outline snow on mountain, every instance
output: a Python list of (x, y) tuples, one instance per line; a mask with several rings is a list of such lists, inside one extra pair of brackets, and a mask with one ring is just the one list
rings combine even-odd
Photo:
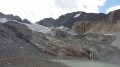
[(77, 14), (73, 17), (75, 18), (79, 17), (81, 14)]
[(108, 35), (111, 36), (115, 34), (103, 34), (106, 35)]
[(45, 33), (49, 33), (51, 30), (51, 28), (45, 27), (41, 25), (37, 24), (30, 24), (22, 23), (25, 25), (30, 29), (34, 31)]
[(59, 26), (61, 27), (57, 27), (57, 29), (68, 29), (68, 28), (64, 26)]
[(8, 21), (7, 20), (6, 18), (0, 18), (0, 23), (4, 23)]
[(47, 33), (51, 31), (51, 28), (45, 27), (41, 25), (37, 24), (29, 24), (21, 22), (19, 22), (15, 20), (8, 20), (5, 18), (0, 18), (0, 23), (4, 23), (8, 21), (11, 22), (9, 21), (13, 21), (21, 24), (21, 23), (25, 25), (30, 29), (34, 31), (45, 33)]

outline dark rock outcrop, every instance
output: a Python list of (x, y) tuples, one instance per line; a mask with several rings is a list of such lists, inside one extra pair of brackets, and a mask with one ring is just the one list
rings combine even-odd
[(60, 38), (64, 38), (68, 36), (67, 31), (62, 30), (58, 29), (57, 28), (55, 32), (56, 36), (56, 37)]

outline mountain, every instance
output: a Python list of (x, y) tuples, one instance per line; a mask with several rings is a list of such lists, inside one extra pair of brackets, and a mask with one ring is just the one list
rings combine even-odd
[(100, 19), (96, 21), (78, 21), (73, 24), (72, 31), (78, 33), (79, 34), (91, 32), (107, 33), (109, 33), (120, 32), (120, 9), (118, 10), (117, 10), (110, 12), (104, 16)]
[(0, 12), (0, 18), (5, 18), (6, 20), (13, 21), (21, 22), (30, 24), (31, 22), (27, 19), (22, 20), (19, 16), (15, 16), (11, 14), (8, 14), (6, 15)]
[(71, 29), (72, 29), (73, 32), (80, 34), (82, 33), (93, 32), (109, 33), (118, 32), (120, 31), (119, 29), (120, 27), (119, 28), (120, 22), (120, 9), (110, 12), (107, 14), (97, 13), (99, 14), (93, 13), (88, 13), (77, 11), (79, 12), (68, 13), (59, 17), (58, 19), (48, 18), (42, 20), (36, 23), (47, 27), (58, 27), (62, 26), (67, 27)]
[[(25, 19), (23, 23), (23, 19), (22, 22), (21, 22), (14, 19), (8, 20), (7, 17), (4, 17), (0, 18), (0, 67), (47, 67), (67, 67), (67, 66), (61, 63), (54, 61), (52, 60), (82, 60), (92, 60), (105, 62), (117, 65), (119, 66), (120, 64), (120, 48), (119, 44), (120, 40), (120, 33), (118, 33), (120, 29), (119, 20), (120, 22), (120, 14), (119, 12), (120, 10), (116, 10), (104, 15), (105, 14), (101, 14), (99, 15), (103, 15), (99, 18), (89, 17), (90, 15), (94, 16), (98, 16), (99, 14), (94, 14), (88, 13), (86, 14), (89, 14), (87, 20), (83, 19), (85, 18), (79, 19), (78, 17), (87, 13), (82, 12), (80, 12), (81, 14), (76, 13), (76, 14), (70, 16), (72, 18), (77, 18), (80, 20), (78, 21), (74, 20), (73, 24), (71, 28), (72, 29), (62, 27), (58, 27), (56, 26), (60, 26), (65, 23), (63, 21), (62, 23), (63, 20), (60, 21), (62, 22), (58, 24), (56, 21), (58, 21), (58, 19), (55, 20), (51, 18), (45, 18), (47, 19), (42, 21), (45, 22), (47, 22), (43, 25), (50, 26), (48, 27), (42, 26), (42, 25), (29, 23), (29, 20)], [(70, 19), (66, 19), (65, 17), (69, 18), (69, 15), (69, 14), (73, 14), (72, 13), (68, 13), (68, 14), (61, 16), (60, 19), (64, 19), (64, 20), (68, 21), (71, 20), (70, 23), (72, 20)], [(49, 24), (49, 21), (54, 22), (53, 24), (49, 25), (45, 25), (47, 24)], [(56, 28), (49, 28), (52, 26), (54, 26), (55, 24)], [(65, 24), (68, 26), (69, 28), (69, 24)]]
[(42, 21), (35, 22), (38, 24), (48, 27), (55, 27), (64, 26), (70, 28), (72, 28), (73, 23), (77, 21), (84, 21), (85, 20), (90, 21), (94, 21), (98, 20), (104, 16), (106, 15), (102, 13), (95, 14), (97, 13), (89, 13), (83, 12), (77, 11), (79, 12), (68, 13), (59, 17), (58, 19), (49, 18), (41, 20)]
[(52, 18), (46, 18), (42, 20), (35, 23), (48, 27), (52, 27), (56, 26), (56, 21)]

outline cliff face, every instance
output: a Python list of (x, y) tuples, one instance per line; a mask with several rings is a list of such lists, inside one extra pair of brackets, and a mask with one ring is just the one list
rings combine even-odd
[(113, 11), (108, 13), (104, 18), (104, 21), (110, 23), (116, 23), (120, 21), (120, 9)]
[(116, 10), (114, 11), (113, 11), (107, 14), (103, 17), (100, 19), (96, 21), (91, 21), (87, 22), (89, 21), (84, 21), (84, 23), (81, 21), (76, 22), (73, 24), (72, 31), (78, 33), (76, 34), (81, 34), (89, 32), (94, 32), (107, 33), (120, 32), (120, 10)]
[(90, 21), (79, 21), (81, 22), (76, 22), (73, 24), (72, 31), (78, 33), (76, 34), (81, 34), (87, 32), (87, 30), (89, 30), (91, 28)]
[(106, 15), (101, 13), (97, 14), (93, 13), (88, 13), (77, 11), (79, 12), (68, 13), (59, 17), (59, 18), (55, 20), (56, 19), (50, 18), (44, 19), (38, 22), (37, 23), (44, 26), (49, 27), (55, 27), (64, 26), (70, 28), (72, 28), (74, 22), (81, 21), (94, 21), (98, 20), (104, 16)]

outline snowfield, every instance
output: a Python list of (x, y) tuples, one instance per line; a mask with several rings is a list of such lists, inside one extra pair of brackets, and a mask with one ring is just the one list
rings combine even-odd
[(110, 35), (108, 36), (112, 35), (111, 36), (115, 34), (103, 34), (106, 35)]
[(32, 24), (34, 23), (30, 24), (25, 23), (21, 22), (18, 22), (14, 20), (8, 20), (5, 18), (0, 18), (0, 23), (6, 23), (8, 21), (12, 21), (22, 24), (26, 25), (28, 28), (34, 31), (44, 33), (50, 33), (55, 35), (55, 31), (52, 31), (52, 29), (57, 29), (66, 30), (67, 33), (71, 35), (78, 35), (76, 33), (69, 31), (68, 32), (68, 28), (63, 26), (62, 26), (55, 28), (51, 28), (53, 27), (49, 28), (38, 24)]
[(37, 24), (30, 24), (22, 23), (25, 25), (30, 29), (34, 31), (45, 33), (49, 33), (51, 30), (51, 28), (45, 27), (41, 25)]
[(0, 23), (4, 23), (8, 21), (6, 18), (0, 18)]
[(78, 35), (76, 33), (69, 31), (68, 32), (68, 28), (66, 28), (63, 26), (62, 26), (55, 28), (50, 28), (37, 24), (30, 24), (22, 23), (25, 25), (30, 29), (34, 31), (40, 32), (43, 33), (49, 33), (54, 36), (55, 35), (55, 31), (52, 31), (52, 29), (57, 29), (66, 30), (67, 33), (71, 35)]

